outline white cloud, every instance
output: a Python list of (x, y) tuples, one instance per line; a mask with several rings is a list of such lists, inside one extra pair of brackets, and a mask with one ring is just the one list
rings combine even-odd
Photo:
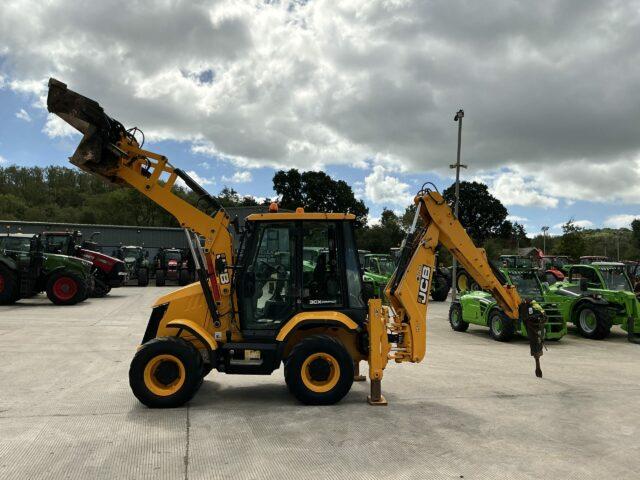
[(236, 171), (232, 176), (228, 177), (223, 175), (222, 178), (222, 182), (239, 183), (247, 183), (252, 181), (252, 175), (250, 171), (247, 170), (243, 171)]
[(367, 225), (370, 226), (380, 225), (381, 219), (381, 217), (369, 216), (367, 218)]
[(619, 228), (630, 228), (631, 222), (636, 219), (640, 218), (640, 215), (622, 214), (613, 215), (606, 218), (603, 223), (604, 226), (618, 229)]
[[(231, 162), (239, 168), (296, 167), (309, 170), (337, 164), (363, 168), (380, 165), (388, 172), (448, 172), (458, 132), (451, 116), (459, 104), (465, 108), (463, 161), (478, 171), (495, 173), (494, 191), (509, 205), (556, 207), (559, 200), (640, 203), (639, 137), (636, 129), (640, 97), (636, 93), (640, 72), (637, 33), (640, 11), (635, 2), (501, 2), (428, 2), (412, 0), (338, 2), (330, 0), (272, 2), (223, 0), (216, 2), (179, 0), (156, 2), (152, 11), (143, 1), (92, 2), (91, 8), (79, 8), (72, 0), (0, 2), (0, 54), (8, 68), (0, 77), (0, 86), (30, 97), (37, 108), (45, 108), (47, 77), (56, 76), (77, 91), (99, 101), (109, 114), (130, 126), (139, 125), (150, 139), (169, 139), (193, 143), (195, 152)], [(68, 128), (48, 119), (43, 131), (52, 138), (70, 136)], [(384, 194), (369, 186), (373, 197), (383, 200), (394, 193)], [(104, 22), (118, 10), (118, 22)]]
[(528, 218), (516, 215), (507, 215), (506, 219), (512, 222), (517, 222), (521, 224), (528, 221)]
[(6, 157), (5, 159), (4, 157), (0, 155), (0, 164), (2, 164), (7, 163)]
[(396, 177), (387, 174), (387, 170), (381, 165), (377, 165), (373, 167), (371, 174), (365, 177), (365, 181), (364, 192), (367, 199), (376, 204), (383, 204), (389, 206), (396, 206), (405, 207), (411, 203), (412, 197), (409, 191), (409, 185), (403, 182)]
[(27, 122), (31, 122), (32, 119), (31, 118), (28, 112), (22, 108), (15, 114), (16, 118), (23, 120)]
[(521, 172), (511, 169), (498, 174), (493, 179), (490, 185), (490, 192), (504, 204), (508, 206), (513, 205), (532, 207), (553, 208), (558, 205), (558, 199), (544, 194), (539, 191), (535, 182), (527, 178)]
[(71, 137), (79, 135), (79, 132), (72, 127), (68, 124), (58, 117), (51, 114), (49, 114), (42, 130), (49, 138), (60, 138)]
[[(203, 177), (193, 170), (190, 170), (186, 172), (195, 182), (204, 187), (213, 185), (216, 183), (214, 179)], [(178, 178), (176, 181), (176, 185), (184, 188), (188, 188), (185, 183), (182, 179)]]

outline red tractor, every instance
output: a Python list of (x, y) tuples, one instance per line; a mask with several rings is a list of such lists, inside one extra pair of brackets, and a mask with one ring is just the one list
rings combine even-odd
[(95, 282), (95, 286), (93, 292), (93, 296), (102, 297), (108, 294), (111, 289), (122, 286), (126, 280), (126, 269), (123, 261), (100, 252), (95, 251), (87, 248), (89, 246), (95, 247), (95, 242), (88, 242), (82, 243), (82, 233), (78, 231), (72, 232), (43, 232), (42, 235), (45, 251), (51, 253), (79, 257), (92, 263), (92, 271)]
[(565, 274), (563, 270), (564, 266), (570, 264), (569, 257), (565, 255), (541, 255), (541, 267), (544, 272), (545, 276), (543, 280), (547, 282), (551, 285), (558, 281), (563, 281), (565, 277)]
[(175, 248), (161, 248), (158, 252), (155, 258), (155, 268), (156, 286), (164, 286), (167, 280), (177, 281), (182, 286), (189, 284), (195, 280), (195, 270), (189, 256), (182, 250)]

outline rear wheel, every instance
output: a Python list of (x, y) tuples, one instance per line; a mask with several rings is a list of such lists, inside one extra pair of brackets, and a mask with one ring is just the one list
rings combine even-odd
[(462, 307), (460, 303), (455, 302), (451, 304), (449, 312), (449, 320), (451, 327), (454, 331), (463, 332), (467, 330), (469, 326), (469, 323), (463, 320), (462, 311)]
[(71, 272), (59, 272), (50, 276), (47, 282), (46, 291), (47, 296), (51, 302), (57, 305), (74, 305), (86, 299), (88, 295), (88, 287), (86, 282), (76, 274)]
[(353, 360), (341, 342), (333, 337), (325, 335), (315, 335), (304, 339), (293, 348), (285, 363), (285, 380), (290, 391), (300, 402), (311, 405), (328, 405), (337, 403), (348, 393), (353, 383), (354, 371), (354, 365)]
[(463, 271), (458, 272), (456, 278), (457, 292), (475, 291), (479, 290), (479, 286), (465, 270), (461, 270)]
[(165, 271), (163, 270), (156, 270), (156, 278), (155, 283), (156, 281), (156, 286), (165, 286)]
[(149, 282), (148, 268), (143, 267), (138, 270), (138, 286), (147, 286)]
[(447, 299), (450, 288), (449, 278), (446, 276), (436, 272), (433, 279), (431, 289), (431, 296), (434, 301), (444, 301)]
[(192, 398), (202, 383), (203, 363), (201, 355), (192, 344), (182, 339), (174, 337), (162, 337), (149, 340), (135, 355), (131, 363), (129, 374), (129, 381), (132, 391), (138, 400), (147, 406), (153, 408), (172, 408), (181, 406)]
[(600, 340), (609, 336), (611, 326), (605, 317), (599, 310), (588, 304), (583, 304), (577, 308), (575, 315), (576, 321), (576, 325), (581, 335), (586, 338)]
[(19, 287), (16, 274), (12, 271), (5, 267), (0, 265), (0, 305), (5, 305), (15, 303), (19, 297)]
[(491, 312), (489, 316), (489, 328), (491, 337), (496, 341), (507, 342), (512, 338), (515, 332), (515, 327), (514, 322), (501, 311), (496, 309)]

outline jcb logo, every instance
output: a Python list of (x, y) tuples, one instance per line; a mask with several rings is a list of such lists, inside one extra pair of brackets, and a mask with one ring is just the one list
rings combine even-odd
[(419, 288), (417, 301), (422, 304), (426, 304), (428, 296), (429, 291), (430, 267), (426, 265), (423, 265), (420, 270), (418, 278), (419, 284)]

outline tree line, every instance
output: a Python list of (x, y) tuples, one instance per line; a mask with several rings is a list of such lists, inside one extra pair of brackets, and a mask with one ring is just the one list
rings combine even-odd
[[(99, 178), (76, 169), (61, 166), (37, 167), (8, 166), (0, 169), (0, 220), (11, 220), (177, 227), (175, 218), (134, 189), (121, 187), (106, 183)], [(544, 237), (540, 235), (529, 238), (523, 225), (508, 220), (508, 211), (501, 202), (490, 194), (486, 185), (478, 182), (460, 182), (460, 195), (459, 219), (475, 242), (485, 248), (492, 259), (504, 253), (515, 253), (518, 248), (533, 246), (542, 249), (545, 244), (547, 253), (568, 255), (573, 258), (585, 255), (607, 255), (613, 259), (640, 259), (640, 220), (634, 221), (631, 229), (582, 229), (570, 219), (564, 224), (562, 235)], [(311, 212), (348, 212), (356, 215), (356, 232), (359, 248), (378, 253), (388, 253), (391, 248), (399, 246), (414, 217), (416, 207), (410, 204), (402, 213), (384, 208), (379, 222), (373, 225), (367, 223), (369, 211), (364, 202), (356, 197), (351, 186), (342, 180), (334, 180), (325, 172), (289, 170), (275, 172), (272, 184), (281, 208), (293, 210), (300, 206)], [(233, 189), (225, 186), (216, 196), (224, 207), (259, 205), (253, 196), (239, 194)], [(176, 185), (173, 190), (182, 198), (196, 206), (198, 197), (189, 190)], [(443, 191), (443, 197), (452, 206), (454, 198), (454, 185)], [(444, 251), (441, 256), (445, 264), (450, 263), (450, 256)], [(271, 200), (266, 198), (261, 204), (268, 205)]]

